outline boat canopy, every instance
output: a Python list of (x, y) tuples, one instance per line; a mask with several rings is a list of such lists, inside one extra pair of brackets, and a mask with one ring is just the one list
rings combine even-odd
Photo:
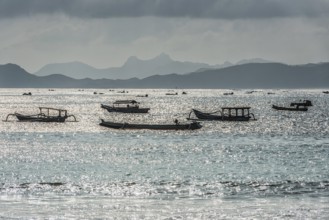
[(67, 116), (67, 110), (63, 109), (52, 108), (46, 107), (39, 107), (40, 113), (47, 113), (48, 117), (50, 114), (50, 112), (58, 112), (58, 115), (61, 116), (62, 116), (62, 112), (64, 116)]
[(113, 103), (114, 104), (118, 104), (116, 105), (123, 104), (138, 104), (138, 102), (134, 100), (118, 100)]
[(230, 110), (239, 109), (237, 110), (242, 109), (249, 109), (252, 107), (222, 107), (222, 110), (226, 109)]
[(228, 116), (231, 117), (234, 115), (237, 117), (238, 116), (240, 116), (244, 117), (246, 114), (248, 118), (250, 114), (249, 109), (250, 111), (250, 107), (222, 107), (222, 115), (226, 115), (228, 112)]

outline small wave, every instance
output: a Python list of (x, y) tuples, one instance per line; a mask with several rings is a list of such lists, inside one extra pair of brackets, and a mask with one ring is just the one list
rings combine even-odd
[(3, 194), (31, 194), (50, 193), (70, 195), (98, 195), (114, 197), (150, 197), (173, 198), (185, 198), (189, 197), (193, 198), (216, 197), (222, 198), (236, 196), (250, 196), (254, 197), (261, 196), (283, 196), (309, 194), (317, 196), (329, 196), (329, 181), (309, 182), (292, 181), (287, 180), (278, 182), (261, 182), (257, 181), (247, 182), (223, 181), (217, 182), (202, 182), (196, 183), (189, 181), (163, 181), (147, 183), (126, 182), (110, 183), (97, 184), (89, 183), (78, 184), (58, 182), (25, 183), (14, 185), (0, 184), (0, 193)]

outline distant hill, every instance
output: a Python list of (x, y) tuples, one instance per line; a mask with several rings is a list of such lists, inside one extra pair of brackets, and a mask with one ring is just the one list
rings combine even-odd
[(186, 62), (174, 61), (166, 54), (163, 53), (158, 56), (152, 59), (148, 60), (141, 60), (134, 56), (128, 58), (124, 65), (120, 67), (114, 67), (103, 69), (98, 69), (86, 64), (79, 62), (62, 63), (50, 64), (43, 66), (39, 71), (33, 74), (40, 76), (45, 76), (53, 74), (61, 74), (72, 78), (79, 79), (89, 78), (94, 79), (127, 79), (131, 78), (136, 77), (140, 79), (148, 77), (154, 75), (164, 75), (173, 73), (182, 74), (192, 72), (202, 68), (216, 68), (219, 66), (212, 66), (207, 64), (201, 63)]
[[(90, 78), (98, 78), (107, 73), (107, 69), (98, 69), (86, 64), (80, 62), (76, 62), (48, 64), (41, 68), (38, 72), (34, 73), (35, 75), (40, 76), (46, 76), (54, 74), (60, 74), (73, 78), (77, 79)], [(91, 77), (91, 76), (95, 76), (96, 77)]]
[(125, 80), (120, 80), (98, 79), (99, 80), (85, 79), (77, 80), (58, 74), (40, 77), (28, 73), (23, 69), (17, 65), (13, 64), (0, 65), (0, 87), (5, 88), (23, 88), (21, 87), (30, 88), (177, 88), (220, 88), (224, 89), (243, 88), (329, 88), (329, 63), (322, 63), (309, 65), (300, 65), (294, 66), (277, 63), (249, 63), (247, 64), (238, 65), (217, 69), (206, 69), (202, 71), (198, 71), (182, 75), (175, 74), (163, 75), (156, 75), (141, 79), (133, 78)]

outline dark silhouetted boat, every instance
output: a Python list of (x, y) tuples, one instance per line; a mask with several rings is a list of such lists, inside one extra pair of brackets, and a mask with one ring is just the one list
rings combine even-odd
[(101, 108), (105, 109), (109, 112), (113, 112), (130, 113), (149, 113), (147, 112), (151, 109), (149, 108), (140, 108), (139, 105), (140, 103), (134, 100), (118, 100), (114, 102), (112, 106), (108, 105), (101, 104)]
[(230, 93), (223, 93), (223, 95), (233, 95), (235, 93), (232, 92), (228, 92)]
[(116, 129), (142, 129), (161, 130), (192, 130), (199, 129), (202, 127), (200, 123), (196, 122), (189, 123), (185, 124), (181, 124), (176, 120), (175, 119), (175, 124), (139, 124), (123, 123), (119, 123), (108, 121), (104, 121), (102, 118), (101, 121), (100, 125), (106, 127)]
[(135, 97), (148, 97), (148, 94), (144, 94), (146, 95), (138, 95)]
[(329, 94), (329, 91), (323, 91), (324, 94)]
[(177, 91), (176, 93), (167, 93), (164, 95), (178, 95)]
[[(243, 121), (256, 120), (253, 113), (250, 113), (250, 107), (224, 107), (220, 110), (215, 112), (209, 113), (202, 112), (193, 108), (189, 115), (190, 116), (186, 119), (191, 120), (208, 120), (229, 121)], [(191, 117), (191, 116), (193, 112), (196, 117), (196, 119)]]
[(309, 100), (302, 100), (304, 101), (297, 102), (293, 102), (289, 105), (292, 107), (293, 106), (309, 106), (307, 107), (313, 106), (312, 102)]
[(294, 107), (282, 107), (274, 105), (272, 105), (272, 108), (277, 110), (292, 111), (307, 111), (308, 109), (307, 107), (303, 106), (302, 107), (298, 105)]
[(18, 113), (10, 114), (8, 114), (5, 121), (8, 121), (8, 118), (11, 116), (15, 116), (19, 121), (34, 122), (65, 122), (66, 119), (70, 117), (74, 118), (75, 123), (76, 121), (76, 119), (74, 115), (69, 115), (67, 114), (67, 110), (61, 109), (52, 108), (44, 107), (39, 107), (40, 112), (38, 114), (32, 115), (26, 115)]

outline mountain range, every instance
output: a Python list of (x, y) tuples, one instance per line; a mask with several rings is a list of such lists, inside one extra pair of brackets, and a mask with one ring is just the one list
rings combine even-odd
[[(96, 68), (81, 62), (58, 63), (48, 64), (43, 67), (38, 71), (33, 74), (39, 76), (46, 76), (54, 74), (61, 74), (76, 79), (82, 79), (86, 78), (95, 79), (129, 79), (135, 77), (141, 79), (155, 75), (165, 75), (174, 73), (179, 74), (184, 74), (207, 69), (216, 69), (234, 65), (228, 61), (221, 65), (211, 65), (203, 63), (187, 62), (176, 61), (171, 59), (169, 55), (162, 53), (154, 58), (147, 60), (142, 60), (134, 56), (129, 57), (125, 63), (120, 67), (112, 67), (101, 69)], [(260, 59), (252, 59), (248, 60), (242, 60), (236, 64), (253, 63), (259, 63), (270, 62)]]
[(301, 65), (289, 65), (278, 63), (249, 63), (245, 64), (237, 65), (216, 69), (206, 69), (180, 75), (179, 74), (157, 75), (152, 76), (141, 79), (134, 78), (123, 80), (99, 79), (95, 80), (91, 79), (74, 79), (63, 75), (57, 74), (46, 76), (38, 76), (29, 73), (19, 66), (15, 64), (10, 64), (0, 65), (0, 87), (5, 88), (178, 88), (193, 88), (226, 89), (251, 88), (329, 88), (329, 63), (324, 63)]

